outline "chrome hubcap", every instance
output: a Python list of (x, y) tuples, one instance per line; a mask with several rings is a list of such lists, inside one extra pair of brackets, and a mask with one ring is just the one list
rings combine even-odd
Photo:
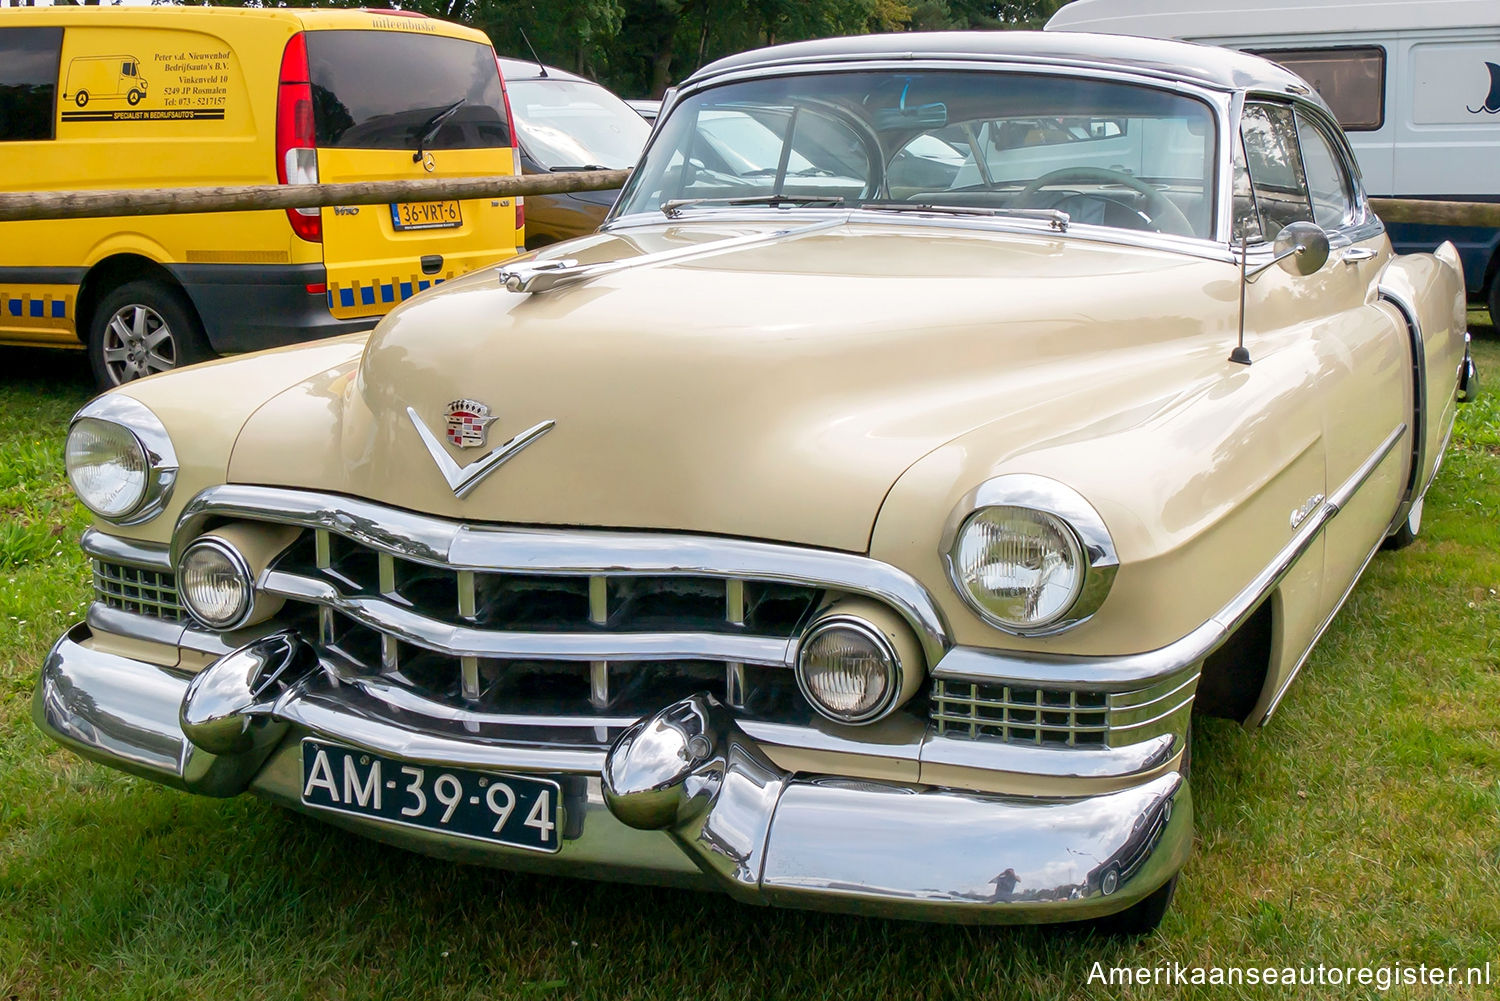
[(175, 339), (164, 319), (150, 307), (139, 304), (130, 304), (121, 308), (109, 319), (104, 336), (103, 353), (105, 367), (112, 383), (119, 384), (174, 368), (177, 363)]

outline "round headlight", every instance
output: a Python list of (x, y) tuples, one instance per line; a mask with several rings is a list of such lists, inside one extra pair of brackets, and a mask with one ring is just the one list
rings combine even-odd
[(796, 665), (796, 679), (803, 694), (822, 715), (841, 723), (857, 723), (870, 720), (883, 713), (900, 692), (899, 665), (897, 655), (885, 636), (875, 627), (857, 618), (833, 615), (814, 625), (803, 638)]
[(1002, 628), (1021, 631), (1040, 630), (1060, 621), (1074, 605), (1082, 591), (1087, 564), (1080, 542), (1066, 521), (1046, 512), (1018, 506), (996, 506), (979, 509), (969, 516), (960, 529), (949, 554), (950, 569), (958, 591), (981, 616)]
[(144, 446), (132, 431), (121, 424), (94, 418), (82, 418), (73, 423), (66, 440), (65, 464), (71, 486), (83, 504), (91, 511), (102, 518), (114, 520), (129, 516), (141, 506), (146, 497), (151, 468)]
[(235, 629), (248, 617), (254, 606), (254, 581), (245, 559), (231, 546), (218, 538), (206, 538), (192, 543), (184, 552), (178, 567), (178, 586), (183, 602), (191, 614), (206, 626), (219, 630)]

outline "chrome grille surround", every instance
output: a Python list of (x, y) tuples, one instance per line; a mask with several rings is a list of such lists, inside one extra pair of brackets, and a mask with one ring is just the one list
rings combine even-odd
[[(925, 653), (923, 671), (947, 650), (946, 628), (931, 596), (905, 572), (866, 557), (798, 546), (682, 534), (584, 529), (537, 529), (467, 523), (420, 515), (352, 498), (277, 488), (228, 485), (209, 489), (188, 504), (174, 532), (174, 555), (214, 523), (244, 520), (294, 525), (307, 531), (259, 577), (257, 588), (289, 602), (277, 619), (298, 628), (353, 676), (382, 679), (455, 710), (586, 722), (612, 716), (647, 713), (686, 695), (707, 690), (754, 719), (807, 725), (812, 711), (796, 690), (793, 669), (800, 634), (827, 598), (850, 594), (880, 600), (909, 622)], [(908, 715), (926, 714), (921, 698)]]
[(107, 607), (173, 622), (188, 621), (188, 615), (179, 598), (175, 574), (169, 571), (155, 570), (94, 558), (92, 564), (95, 600)]
[(1135, 744), (1163, 734), (1183, 731), (1200, 675), (1194, 670), (1185, 675), (1174, 675), (1147, 687), (1113, 691), (1076, 687), (1040, 687), (1034, 682), (1000, 680), (990, 681), (938, 677), (933, 680), (930, 717), (939, 735), (1052, 747), (1117, 748)]

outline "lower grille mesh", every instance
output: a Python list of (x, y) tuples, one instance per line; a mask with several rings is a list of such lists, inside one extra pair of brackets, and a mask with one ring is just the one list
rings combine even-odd
[(980, 684), (939, 679), (933, 684), (931, 717), (940, 733), (953, 736), (997, 738), (1008, 743), (1074, 746), (1105, 746), (1108, 728), (1108, 696), (1104, 693), (1073, 690), (1013, 687), (999, 684)]
[(179, 600), (175, 574), (94, 560), (93, 573), (96, 600), (109, 608), (150, 616), (172, 622), (186, 621), (188, 615)]

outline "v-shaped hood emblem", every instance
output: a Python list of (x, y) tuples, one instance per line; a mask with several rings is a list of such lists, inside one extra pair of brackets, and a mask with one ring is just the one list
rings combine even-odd
[(542, 421), (523, 431), (468, 466), (459, 466), (447, 452), (441, 442), (422, 421), (414, 408), (408, 407), (407, 412), (429, 453), (455, 496), (462, 499), (477, 486), (486, 476), (555, 426), (555, 420)]

